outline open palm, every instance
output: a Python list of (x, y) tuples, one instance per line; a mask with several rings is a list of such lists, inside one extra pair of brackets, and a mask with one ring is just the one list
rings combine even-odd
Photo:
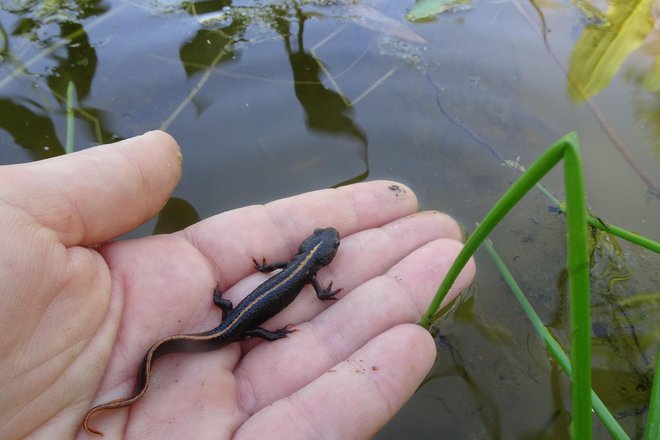
[[(320, 284), (343, 288), (338, 301), (320, 302), (308, 285), (295, 302), (263, 327), (273, 329), (295, 322), (297, 331), (276, 342), (250, 340), (207, 353), (168, 355), (154, 363), (152, 383), (146, 395), (131, 407), (97, 413), (89, 423), (110, 438), (342, 438), (368, 438), (387, 422), (419, 385), (435, 359), (435, 346), (429, 334), (414, 324), (461, 245), (459, 228), (449, 217), (435, 212), (417, 212), (416, 196), (403, 185), (380, 181), (309, 193), (259, 206), (252, 206), (216, 215), (178, 233), (108, 243), (153, 216), (162, 207), (180, 177), (179, 152), (174, 140), (160, 131), (140, 137), (41, 162), (0, 167), (0, 332), (0, 438), (91, 438), (79, 426), (89, 407), (131, 394), (136, 371), (146, 349), (158, 339), (175, 334), (206, 331), (218, 325), (222, 313), (212, 302), (213, 287), (218, 283), (226, 298), (236, 303), (270, 275), (255, 272), (252, 258), (283, 262), (293, 256), (300, 242), (317, 227), (334, 226), (343, 238), (335, 261), (318, 273)], [(452, 298), (471, 281), (475, 266), (468, 266), (454, 287)]]

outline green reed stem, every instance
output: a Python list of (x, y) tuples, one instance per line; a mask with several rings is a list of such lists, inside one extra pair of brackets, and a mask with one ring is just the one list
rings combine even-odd
[(647, 249), (656, 253), (660, 253), (660, 243), (611, 224), (607, 224), (599, 218), (591, 215), (588, 215), (587, 221), (590, 226), (619, 237), (639, 246)]
[(656, 354), (656, 364), (653, 385), (649, 407), (647, 422), (644, 435), (644, 440), (655, 440), (660, 438), (660, 349)]
[(420, 321), (420, 326), (429, 327), (442, 301), (455, 281), (463, 267), (492, 230), (531, 188), (538, 182), (563, 158), (566, 191), (567, 195), (567, 217), (568, 265), (570, 300), (571, 308), (570, 312), (571, 328), (570, 335), (572, 368), (571, 372), (573, 421), (572, 434), (575, 439), (591, 439), (591, 361), (590, 336), (589, 270), (586, 201), (579, 152), (579, 142), (575, 133), (569, 133), (548, 148), (514, 183), (488, 213), (467, 241), (443, 280), (428, 309)]
[[(519, 286), (505, 264), (499, 256), (488, 239), (484, 244), (484, 246), (494, 262), (538, 334), (543, 340), (547, 348), (565, 373), (570, 376), (572, 371), (570, 360), (563, 350), (561, 346), (547, 329), (527, 299)], [(615, 418), (603, 403), (597, 394), (592, 389), (590, 393), (591, 404), (595, 412), (615, 440), (630, 440), (630, 438)]]
[[(660, 253), (660, 243), (640, 235), (616, 226), (605, 222), (600, 218), (587, 213), (587, 222), (589, 225), (602, 231), (619, 237), (639, 246), (647, 249), (656, 253)], [(560, 201), (553, 195), (541, 184), (537, 183), (537, 188), (554, 204), (562, 211), (566, 213), (566, 205)]]
[(488, 235), (507, 213), (511, 210), (533, 185), (544, 176), (562, 159), (567, 135), (548, 148), (513, 184), (498, 201), (485, 217), (468, 239), (444, 278), (427, 310), (420, 320), (420, 325), (428, 328), (433, 320), (443, 300), (464, 266)]
[(572, 426), (572, 434), (574, 439), (590, 440), (592, 431), (591, 414), (591, 337), (589, 252), (586, 198), (578, 140), (576, 134), (571, 134), (564, 151), (564, 178), (566, 194), (567, 236), (568, 253), (567, 262), (570, 298), (570, 343), (571, 363), (574, 367), (571, 372), (572, 388), (572, 411), (574, 415)]

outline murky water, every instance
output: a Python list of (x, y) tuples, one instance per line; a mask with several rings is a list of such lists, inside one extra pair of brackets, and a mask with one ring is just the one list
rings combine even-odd
[[(0, 163), (15, 163), (63, 154), (66, 134), (65, 106), (68, 83), (73, 83), (76, 114), (75, 149), (116, 140), (161, 127), (171, 132), (183, 147), (184, 177), (163, 214), (134, 234), (173, 230), (220, 211), (345, 182), (382, 178), (400, 180), (415, 189), (424, 208), (448, 211), (470, 230), (520, 172), (503, 164), (504, 159), (530, 164), (546, 146), (569, 131), (577, 131), (581, 140), (589, 203), (594, 213), (609, 222), (660, 240), (660, 64), (658, 11), (649, 0), (626, 2), (632, 11), (590, 16), (582, 1), (537, 2), (541, 9), (526, 1), (473, 1), (460, 11), (444, 13), (431, 22), (407, 23), (403, 18), (413, 2), (207, 2), (92, 2), (49, 11), (39, 2), (3, 1), (0, 16)], [(440, 325), (439, 356), (433, 375), (379, 438), (516, 438), (567, 438), (570, 420), (569, 382), (548, 359), (548, 355), (485, 253), (479, 257), (478, 285)], [(594, 386), (634, 439), (642, 433), (660, 328), (653, 322), (659, 300), (658, 257), (629, 245), (615, 246), (598, 253), (598, 277), (594, 287)], [(549, 201), (533, 192), (493, 234), (493, 242), (546, 323), (559, 337), (566, 336), (567, 314), (564, 277), (564, 218), (548, 209)], [(559, 198), (563, 195), (561, 172), (553, 172), (544, 182)], [(642, 37), (624, 32), (631, 21)], [(595, 421), (596, 436), (608, 438), (603, 428)], [(567, 80), (567, 71), (580, 83), (578, 89)], [(606, 10), (605, 2), (593, 1), (589, 5)]]

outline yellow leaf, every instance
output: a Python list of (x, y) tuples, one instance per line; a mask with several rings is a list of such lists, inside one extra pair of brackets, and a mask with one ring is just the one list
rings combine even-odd
[(654, 19), (651, 12), (652, 0), (614, 0), (610, 4), (607, 14), (607, 19), (611, 26), (605, 27), (587, 26), (575, 47), (571, 56), (569, 75), (570, 80), (567, 87), (569, 95), (574, 101), (581, 101), (590, 97), (606, 88), (630, 53), (640, 47), (653, 28)]
[(660, 90), (660, 54), (655, 59), (652, 69), (644, 76), (643, 80), (643, 84), (648, 90), (656, 92)]

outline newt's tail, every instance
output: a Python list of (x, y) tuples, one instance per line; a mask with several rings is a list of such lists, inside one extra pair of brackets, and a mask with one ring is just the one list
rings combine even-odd
[(85, 416), (82, 425), (85, 431), (91, 434), (103, 436), (102, 432), (92, 428), (89, 424), (91, 417), (98, 412), (106, 410), (121, 408), (126, 407), (134, 403), (142, 397), (146, 392), (149, 386), (151, 375), (152, 363), (157, 359), (167, 354), (183, 351), (190, 351), (190, 342), (195, 339), (194, 335), (176, 335), (162, 339), (151, 346), (145, 355), (138, 370), (135, 387), (133, 393), (130, 397), (113, 400), (109, 402), (95, 406), (88, 411)]

